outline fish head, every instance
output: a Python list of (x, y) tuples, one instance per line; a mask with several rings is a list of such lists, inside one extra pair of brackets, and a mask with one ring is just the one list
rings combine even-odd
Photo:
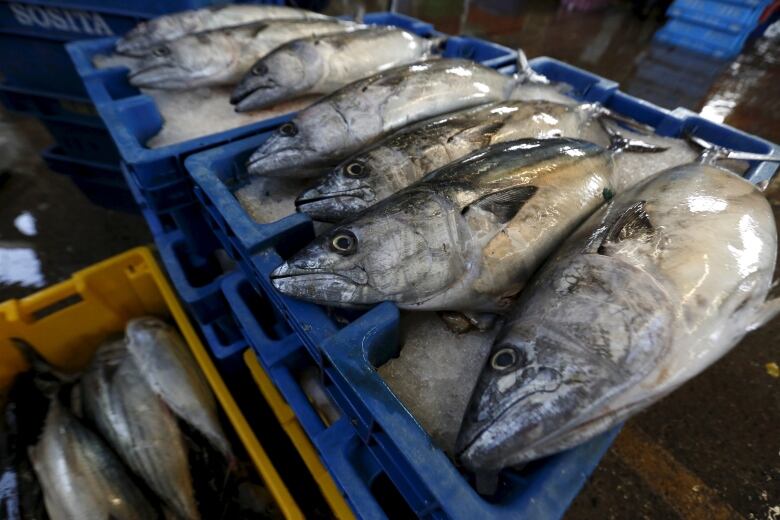
[(351, 138), (348, 124), (334, 106), (330, 103), (320, 101), (298, 113), (296, 117), (280, 126), (250, 157), (247, 163), (247, 170), (250, 174), (275, 177), (310, 177), (320, 172), (322, 168), (334, 166), (342, 153), (349, 153), (348, 144)]
[(265, 108), (280, 102), (295, 98), (310, 91), (316, 84), (321, 75), (323, 63), (315, 49), (318, 40), (301, 39), (282, 46), (256, 62), (236, 86), (229, 101), (234, 105), (237, 113)]
[(128, 77), (131, 84), (138, 87), (149, 88), (174, 89), (195, 87), (218, 83), (232, 75), (233, 64), (237, 61), (240, 51), (235, 41), (223, 33), (215, 32), (188, 36), (153, 47), (137, 57), (139, 61), (133, 67)]
[(453, 282), (458, 273), (459, 241), (450, 228), (452, 219), (443, 201), (422, 193), (400, 193), (396, 200), (388, 199), (324, 234), (275, 270), (271, 277), (273, 285), (283, 293), (318, 303), (342, 306), (358, 306), (387, 301), (402, 303), (417, 302), (430, 298)]
[(314, 186), (306, 190), (299, 195), (295, 202), (298, 211), (306, 213), (316, 220), (328, 222), (337, 222), (357, 214), (377, 202), (377, 192), (375, 188), (375, 180), (381, 173), (372, 168), (371, 156), (369, 152), (354, 156), (332, 170)]
[(632, 388), (658, 366), (672, 340), (674, 312), (668, 295), (647, 272), (618, 258), (595, 252), (575, 255), (553, 267), (548, 265), (527, 288), (515, 311), (494, 344), (473, 393), (459, 434), (456, 448), (463, 466), (478, 473), (493, 473), (505, 467), (528, 462), (548, 442), (584, 421), (596, 419), (606, 411), (611, 398)]

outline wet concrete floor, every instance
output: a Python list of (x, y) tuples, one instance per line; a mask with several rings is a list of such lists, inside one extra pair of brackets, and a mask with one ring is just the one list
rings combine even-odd
[[(733, 518), (780, 520), (780, 341), (780, 318), (776, 320), (745, 338), (739, 346), (704, 373), (644, 413), (630, 420), (567, 514), (567, 519), (679, 518), (710, 519)], [(447, 1), (398, 1), (395, 6), (401, 11), (435, 23), (442, 31), (475, 34), (515, 47), (523, 47), (530, 58), (547, 54), (620, 82), (626, 91), (669, 108), (684, 106), (780, 144), (780, 30), (753, 43), (732, 63), (711, 63), (702, 72), (699, 58), (695, 75), (688, 69), (691, 57), (677, 51), (670, 54), (649, 44), (658, 19), (639, 20), (625, 4), (594, 13), (566, 12), (554, 3), (535, 0), (523, 3), (495, 0), (475, 2), (459, 7)], [(22, 296), (63, 279), (76, 270), (151, 239), (140, 217), (103, 209), (91, 204), (67, 179), (46, 169), (36, 153), (50, 143), (46, 134), (34, 120), (6, 114), (7, 126), (0, 130), (0, 164), (7, 173), (0, 175), (0, 300)], [(780, 181), (767, 190), (780, 218)], [(330, 10), (349, 12), (355, 8), (352, 2), (334, 0)], [(659, 62), (676, 70), (676, 74), (653, 75)], [(367, 2), (368, 10), (384, 8)]]

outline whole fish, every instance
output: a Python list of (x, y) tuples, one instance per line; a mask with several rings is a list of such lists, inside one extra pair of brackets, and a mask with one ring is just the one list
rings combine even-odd
[[(375, 141), (384, 134), (421, 120), (446, 113), (490, 102), (506, 100), (522, 94), (526, 80), (525, 75), (508, 76), (468, 60), (460, 59), (438, 59), (397, 67), (349, 84), (298, 113), (291, 121), (284, 124), (250, 157), (247, 166), (249, 173), (261, 175), (299, 177), (311, 176), (323, 167), (334, 166), (339, 161)], [(565, 97), (555, 85), (532, 85), (534, 95), (546, 95), (556, 101)]]
[(47, 510), (52, 520), (103, 520), (110, 518), (121, 520), (131, 520), (160, 518), (160, 514), (146, 498), (116, 457), (97, 435), (92, 432), (60, 404), (57, 399), (53, 399), (50, 405), (41, 437), (36, 445), (30, 449), (30, 457), (43, 490)]
[(353, 215), (420, 179), (430, 172), (475, 151), (491, 145), (521, 138), (570, 137), (581, 137), (593, 131), (603, 133), (593, 122), (604, 113), (603, 108), (592, 104), (573, 105), (542, 101), (507, 101), (487, 104), (429, 119), (401, 129), (367, 150), (363, 150), (344, 161), (314, 186), (301, 194), (296, 201), (297, 209), (320, 221), (335, 222)]
[(220, 425), (215, 400), (207, 381), (185, 343), (177, 331), (161, 320), (153, 317), (144, 317), (131, 320), (126, 325), (127, 350), (136, 367), (151, 389), (178, 417), (201, 433), (205, 438), (229, 460), (233, 458), (229, 444)]
[(130, 71), (128, 78), (131, 84), (138, 87), (166, 89), (180, 89), (211, 86), (230, 85), (237, 83), (258, 59), (282, 44), (303, 37), (348, 31), (363, 26), (350, 22), (333, 19), (317, 20), (279, 20), (189, 35), (155, 47), (134, 57), (138, 59), (129, 65)]
[(425, 178), (329, 230), (274, 271), (271, 278), (275, 287), (283, 293), (319, 303), (346, 306), (392, 301), (404, 309), (504, 312), (530, 276), (566, 235), (617, 190), (611, 151), (589, 142), (566, 138), (524, 139), (491, 146), (434, 171)]
[(129, 467), (147, 483), (149, 487), (182, 519), (195, 519), (199, 518), (186, 446), (176, 418), (166, 405), (150, 388), (128, 354), (122, 340), (100, 346), (82, 380), (82, 385), (86, 415)]
[(780, 299), (766, 301), (776, 260), (777, 233), (771, 207), (757, 188), (737, 175), (709, 164), (694, 163), (666, 170), (614, 198), (584, 223), (533, 278), (497, 339), (475, 389), (458, 440), (461, 463), (478, 473), (489, 474), (572, 446), (619, 423), (694, 377), (733, 347), (747, 331), (759, 326), (780, 311)]
[(237, 4), (217, 7), (217, 6), (165, 15), (140, 23), (117, 41), (116, 50), (121, 53), (133, 53), (171, 41), (187, 35), (218, 29), (239, 26), (264, 21), (280, 19), (323, 19), (327, 16), (305, 10), (281, 6), (267, 5)]
[(328, 94), (352, 82), (391, 68), (433, 57), (442, 40), (422, 38), (400, 28), (376, 26), (346, 33), (303, 38), (284, 44), (256, 62), (236, 87), (231, 97), (231, 101), (239, 112), (268, 107), (276, 103), (309, 94)]

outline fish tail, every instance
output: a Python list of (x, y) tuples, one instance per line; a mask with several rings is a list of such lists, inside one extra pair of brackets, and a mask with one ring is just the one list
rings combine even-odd
[(436, 54), (440, 54), (444, 52), (446, 48), (447, 43), (450, 37), (446, 35), (441, 35), (432, 37), (428, 40), (430, 48), (430, 52)]
[[(686, 133), (684, 137), (693, 147), (699, 149), (700, 153), (695, 161), (704, 164), (714, 164), (716, 161), (725, 159), (749, 161), (776, 162), (780, 162), (780, 153), (774, 152), (767, 154), (738, 151), (719, 146), (712, 143), (690, 133)], [(762, 182), (758, 187), (764, 191), (771, 181), (771, 178)], [(773, 176), (777, 174), (780, 169), (779, 167), (775, 172)]]
[(752, 331), (762, 326), (780, 314), (780, 296), (773, 298), (766, 301), (759, 307), (752, 321), (748, 327), (748, 330)]
[(609, 137), (610, 141), (609, 150), (614, 153), (626, 152), (641, 153), (657, 153), (666, 151), (669, 147), (655, 145), (638, 139), (631, 139), (624, 136), (615, 128), (611, 125), (606, 123), (603, 119), (599, 119), (600, 124)]

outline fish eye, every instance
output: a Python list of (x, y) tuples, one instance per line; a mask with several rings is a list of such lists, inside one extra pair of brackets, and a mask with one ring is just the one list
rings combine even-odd
[(517, 362), (517, 354), (514, 348), (506, 347), (495, 352), (491, 358), (491, 366), (498, 371), (503, 371), (513, 367)]
[(258, 76), (266, 74), (268, 70), (266, 65), (262, 63), (257, 63), (257, 64), (253, 66), (251, 70), (251, 74), (255, 76)]
[(368, 169), (364, 165), (359, 162), (352, 162), (346, 166), (345, 170), (346, 174), (350, 177), (357, 178), (365, 177), (368, 173)]
[(341, 231), (332, 238), (331, 242), (331, 246), (334, 251), (340, 254), (347, 255), (355, 252), (357, 245), (357, 238), (351, 232), (345, 231)]
[(170, 54), (170, 52), (171, 52), (169, 48), (164, 46), (160, 46), (162, 47), (155, 48), (152, 53), (156, 56), (160, 57), (164, 57)]
[(283, 136), (294, 136), (299, 132), (295, 124), (291, 122), (287, 122), (280, 126), (279, 131)]

